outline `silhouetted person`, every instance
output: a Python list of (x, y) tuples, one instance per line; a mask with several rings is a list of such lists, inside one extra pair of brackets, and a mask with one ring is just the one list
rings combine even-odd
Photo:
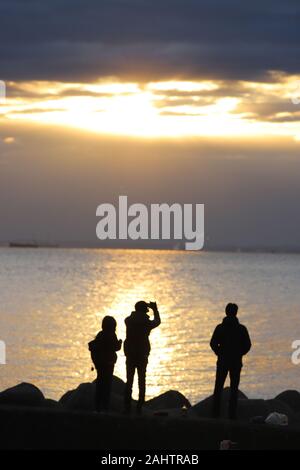
[[(152, 329), (160, 325), (161, 321), (156, 302), (151, 302), (147, 304), (145, 301), (140, 301), (135, 304), (135, 309), (130, 316), (125, 319), (126, 329), (126, 339), (124, 343), (124, 350), (126, 358), (126, 368), (127, 380), (124, 399), (125, 407), (125, 412), (130, 412), (131, 408), (132, 388), (136, 369), (138, 374), (139, 396), (137, 407), (137, 413), (141, 413), (145, 399), (146, 381), (146, 371), (150, 349), (149, 335)], [(155, 317), (152, 321), (147, 314), (150, 307), (153, 311)]]
[(222, 392), (228, 372), (230, 376), (230, 395), (228, 415), (231, 420), (236, 418), (238, 390), (240, 379), (240, 375), (242, 367), (242, 359), (243, 355), (247, 354), (251, 347), (251, 343), (247, 328), (239, 323), (237, 317), (238, 305), (230, 303), (225, 308), (226, 315), (222, 323), (217, 326), (212, 336), (210, 344), (212, 349), (218, 357), (217, 363), (215, 387), (214, 391), (212, 415), (216, 418), (220, 416), (220, 409)]
[(117, 358), (116, 351), (120, 350), (122, 345), (122, 340), (118, 340), (115, 332), (116, 328), (116, 322), (114, 318), (110, 316), (104, 316), (102, 323), (102, 331), (99, 332), (94, 340), (89, 343), (89, 349), (90, 349), (93, 362), (97, 371), (96, 388), (95, 402), (97, 411), (107, 411), (109, 408), (110, 394), (114, 368)]

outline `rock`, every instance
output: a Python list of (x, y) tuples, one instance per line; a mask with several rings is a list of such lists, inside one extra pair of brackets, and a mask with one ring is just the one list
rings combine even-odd
[(265, 400), (261, 399), (250, 399), (246, 400), (239, 400), (238, 403), (237, 415), (239, 420), (246, 421), (252, 421), (252, 418), (259, 416), (263, 418), (263, 421), (269, 415), (270, 409), (267, 404)]
[(93, 411), (95, 408), (95, 383), (82, 383), (75, 389), (67, 392), (60, 398), (59, 403), (63, 405), (67, 409), (74, 410), (78, 410)]
[(286, 403), (293, 411), (297, 413), (300, 412), (300, 394), (298, 391), (294, 390), (288, 390), (281, 393), (275, 397), (275, 400), (279, 400), (282, 402)]
[(295, 414), (292, 408), (287, 404), (280, 400), (276, 398), (277, 399), (266, 400), (266, 403), (268, 407), (269, 413), (276, 412), (281, 414), (285, 414), (288, 418), (289, 423), (292, 423), (295, 419)]
[(208, 451), (215, 451), (219, 449), (221, 440), (228, 439), (238, 443), (238, 449), (249, 451), (254, 450), (300, 450), (300, 428), (251, 424), (246, 422), (230, 423), (226, 420), (200, 419), (163, 419), (145, 416), (133, 420), (131, 416), (112, 414), (108, 416), (92, 413), (74, 413), (43, 409), (0, 406), (1, 433), (0, 450), (67, 450), (71, 451), (78, 450), (105, 452), (107, 455), (107, 449), (133, 449), (142, 451), (146, 449), (177, 449), (181, 450), (196, 449), (198, 453), (203, 450)]
[[(290, 406), (286, 403), (277, 399), (270, 400), (256, 399), (248, 399), (243, 393), (239, 391), (238, 399), (237, 416), (239, 420), (246, 421), (252, 421), (253, 418), (258, 417), (262, 417), (264, 420), (271, 412), (276, 412), (287, 415), (291, 424), (295, 419), (294, 412)], [(190, 414), (199, 417), (210, 417), (211, 415), (213, 397), (212, 395), (191, 408)], [(230, 388), (228, 387), (223, 391), (221, 410), (221, 417), (227, 418), (228, 403), (230, 395)]]
[[(95, 381), (91, 383), (85, 383), (81, 384), (74, 390), (68, 391), (60, 398), (59, 403), (64, 406), (64, 408), (72, 410), (76, 410), (95, 411), (95, 397), (96, 385)], [(110, 404), (110, 410), (112, 411), (121, 412), (123, 409), (123, 393), (125, 384), (119, 377), (113, 376), (112, 390)]]
[(51, 399), (45, 399), (41, 406), (44, 408), (54, 409), (57, 410), (61, 409), (62, 410), (64, 409), (62, 404), (55, 400)]
[(117, 376), (113, 376), (112, 389), (112, 393), (113, 393), (117, 395), (122, 395), (122, 397), (123, 397), (125, 389), (125, 385), (126, 385), (124, 381), (118, 377)]
[(21, 383), (4, 391), (0, 393), (0, 404), (7, 405), (37, 406), (41, 406), (45, 399), (43, 393), (35, 386), (29, 383)]
[[(189, 414), (196, 416), (203, 417), (211, 417), (211, 413), (213, 400), (213, 394), (207, 398), (201, 401), (195, 405), (189, 410)], [(222, 397), (221, 408), (221, 416), (226, 418), (227, 414), (228, 403), (230, 394), (230, 388), (226, 387), (223, 391)], [(238, 395), (239, 402), (248, 401), (247, 397), (244, 393), (239, 390)], [(261, 413), (255, 413), (258, 415)]]
[(251, 418), (250, 417), (250, 422), (254, 424), (265, 424), (265, 418), (262, 416), (256, 416)]
[(300, 412), (299, 412), (295, 414), (294, 417), (294, 423), (298, 426), (300, 427)]
[(269, 425), (282, 426), (286, 426), (290, 423), (289, 422), (287, 415), (276, 412), (271, 412), (267, 417), (265, 421), (266, 424)]
[(158, 410), (180, 409), (184, 407), (188, 408), (192, 407), (191, 406), (190, 402), (186, 399), (184, 395), (177, 391), (170, 390), (146, 402), (145, 407), (149, 409), (157, 411)]
[[(91, 411), (95, 410), (95, 394), (96, 386), (95, 382), (81, 384), (74, 390), (68, 391), (60, 398), (59, 402), (65, 409), (74, 410), (80, 410)], [(179, 392), (175, 391), (168, 391), (157, 397), (150, 400), (145, 403), (145, 412), (147, 415), (149, 411), (181, 409), (184, 406), (190, 409), (191, 405), (190, 402)], [(110, 404), (110, 411), (117, 412), (122, 412), (124, 408), (124, 395), (125, 383), (118, 377), (114, 376), (113, 379), (112, 390)], [(132, 409), (134, 413), (136, 401), (132, 399)]]

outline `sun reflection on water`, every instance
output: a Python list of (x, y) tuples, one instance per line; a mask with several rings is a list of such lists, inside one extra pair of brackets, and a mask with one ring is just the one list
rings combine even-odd
[[(95, 378), (87, 345), (99, 330), (102, 318), (107, 314), (116, 317), (118, 338), (125, 339), (125, 320), (138, 300), (157, 301), (162, 320), (161, 325), (150, 333), (152, 349), (148, 365), (147, 384), (148, 399), (170, 389), (179, 390), (194, 402), (212, 393), (216, 360), (209, 347), (209, 340), (215, 325), (222, 320), (225, 302), (234, 300), (239, 304), (241, 321), (247, 324), (255, 346), (245, 361), (246, 368), (242, 376), (242, 390), (251, 395), (268, 396), (288, 388), (300, 388), (295, 381), (295, 369), (290, 360), (290, 346), (294, 338), (300, 300), (298, 285), (300, 270), (297, 256), (283, 256), (212, 253), (199, 253), (115, 250), (0, 250), (1, 315), (0, 320), (1, 339), (5, 339), (7, 347), (7, 365), (1, 369), (1, 389), (23, 381), (32, 382), (41, 388), (47, 396), (57, 399), (68, 390)], [(122, 350), (118, 355), (115, 373), (125, 381), (125, 358)], [(137, 383), (135, 383), (133, 396), (137, 396)], [(288, 298), (283, 294), (288, 285)]]

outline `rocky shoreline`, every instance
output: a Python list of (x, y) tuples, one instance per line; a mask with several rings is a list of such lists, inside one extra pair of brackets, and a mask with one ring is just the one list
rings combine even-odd
[[(146, 402), (143, 415), (138, 417), (133, 413), (129, 417), (123, 414), (123, 398), (124, 381), (114, 376), (110, 413), (100, 414), (94, 412), (94, 397), (95, 383), (80, 384), (77, 389), (66, 392), (58, 401), (45, 398), (42, 392), (32, 384), (23, 383), (0, 393), (0, 410), (1, 430), (0, 449), (115, 449), (208, 450), (219, 449), (221, 440), (228, 439), (237, 442), (238, 449), (300, 449), (300, 392), (291, 390), (283, 392), (271, 400), (249, 399), (239, 391), (238, 418), (235, 422), (224, 419), (230, 390), (224, 389), (222, 408), (222, 417), (218, 420), (210, 419), (211, 396), (192, 406), (180, 392), (171, 390)], [(282, 413), (288, 417), (288, 426), (264, 424), (264, 419), (272, 412)]]

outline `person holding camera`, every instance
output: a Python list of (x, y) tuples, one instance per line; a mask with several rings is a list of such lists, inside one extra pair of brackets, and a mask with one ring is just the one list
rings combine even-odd
[[(141, 414), (143, 405), (145, 401), (146, 381), (146, 371), (148, 362), (148, 358), (151, 348), (149, 338), (151, 330), (159, 326), (161, 322), (160, 315), (158, 311), (156, 302), (150, 302), (140, 301), (135, 304), (135, 309), (130, 316), (125, 319), (126, 331), (126, 338), (124, 344), (124, 351), (126, 358), (126, 370), (127, 380), (124, 398), (125, 412), (130, 413), (131, 409), (132, 389), (135, 372), (137, 369), (139, 390), (139, 396), (137, 406), (137, 413)], [(155, 317), (151, 320), (148, 314), (150, 307)]]

